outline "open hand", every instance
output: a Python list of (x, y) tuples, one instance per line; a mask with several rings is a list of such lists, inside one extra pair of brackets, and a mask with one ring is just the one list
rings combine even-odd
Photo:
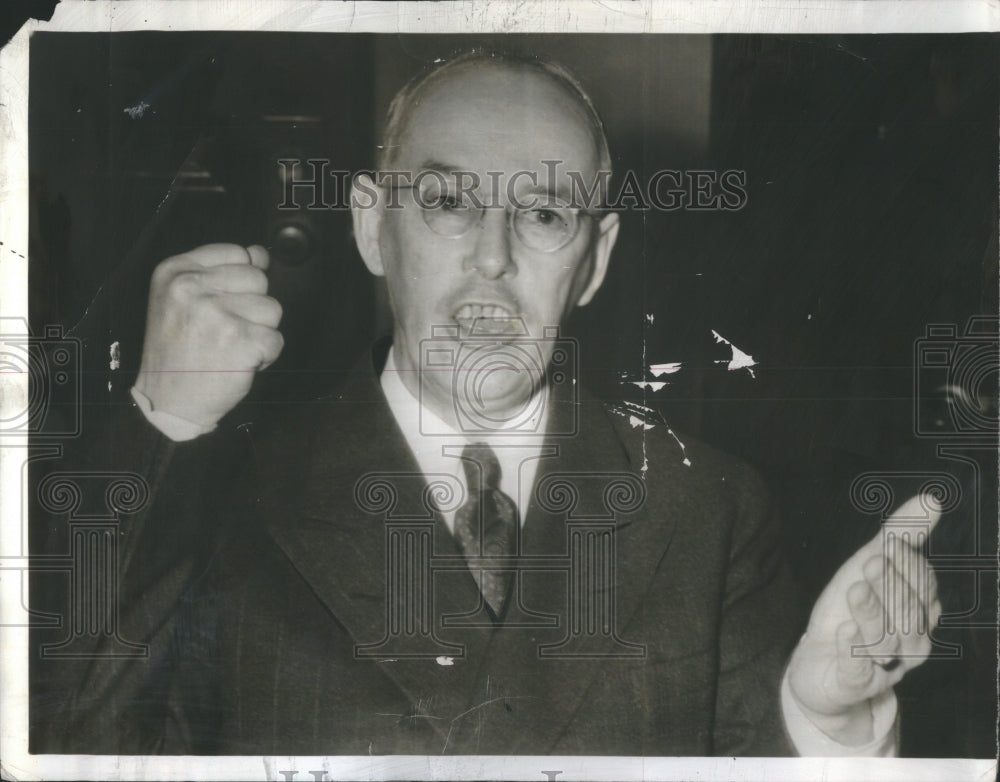
[(791, 692), (807, 717), (823, 731), (842, 744), (857, 745), (872, 740), (869, 701), (897, 684), (908, 671), (922, 664), (931, 650), (930, 635), (942, 613), (933, 570), (920, 549), (940, 517), (940, 506), (930, 494), (910, 498), (884, 523), (880, 533), (843, 564), (816, 602), (807, 631), (792, 656), (787, 675)]

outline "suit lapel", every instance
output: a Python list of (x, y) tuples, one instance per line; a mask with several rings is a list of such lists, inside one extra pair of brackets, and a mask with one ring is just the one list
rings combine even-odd
[[(268, 530), (298, 573), (354, 640), (357, 665), (377, 665), (415, 703), (433, 700), (435, 711), (457, 714), (464, 708), (490, 633), (480, 629), (441, 629), (438, 617), (443, 613), (466, 613), (478, 603), (479, 590), (467, 568), (433, 575), (433, 636), (414, 648), (412, 638), (394, 639), (388, 635), (387, 574), (389, 561), (387, 517), (405, 535), (414, 528), (430, 529), (434, 556), (463, 557), (440, 514), (428, 510), (423, 500), (427, 484), (385, 400), (370, 360), (354, 369), (342, 392), (310, 405), (308, 416), (288, 424), (280, 439), (288, 444), (275, 452), (306, 446), (303, 475), (292, 476), (267, 496)], [(448, 721), (430, 721), (444, 740), (448, 731)], [(452, 657), (452, 665), (438, 664), (438, 656)], [(394, 492), (392, 503), (384, 501)]]
[[(549, 569), (526, 575), (524, 599), (529, 610), (559, 616), (558, 629), (537, 634), (538, 641), (549, 638), (545, 651), (516, 633), (498, 631), (489, 650), (488, 666), (500, 680), (517, 681), (526, 671), (541, 670), (541, 675), (532, 678), (532, 695), (538, 706), (510, 720), (502, 742), (513, 753), (539, 747), (552, 747), (583, 703), (590, 683), (606, 664), (618, 664), (599, 654), (600, 650), (623, 657), (643, 655), (641, 637), (629, 637), (628, 624), (643, 599), (647, 586), (668, 547), (674, 524), (672, 515), (662, 518), (650, 512), (649, 499), (636, 501), (634, 513), (613, 513), (615, 551), (612, 589), (616, 632), (622, 644), (607, 641), (597, 647), (597, 656), (569, 656), (579, 647), (557, 645), (570, 634), (568, 605), (570, 585), (568, 575)], [(613, 481), (656, 494), (655, 487), (648, 486), (629, 457), (602, 404), (583, 394), (577, 412), (580, 424), (576, 436), (549, 439), (549, 444), (558, 446), (558, 456), (541, 461), (522, 536), (523, 557), (566, 558), (568, 554), (568, 518), (595, 517), (608, 513), (604, 488)], [(561, 483), (571, 486), (577, 500), (570, 509), (552, 500)], [(607, 584), (591, 583), (585, 587), (592, 600), (607, 591)], [(667, 506), (656, 497), (651, 507), (661, 509)], [(572, 411), (563, 406), (554, 411), (563, 416)], [(599, 523), (612, 523), (610, 517)]]

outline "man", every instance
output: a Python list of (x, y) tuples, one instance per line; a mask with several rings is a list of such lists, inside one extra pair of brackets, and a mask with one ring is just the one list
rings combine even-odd
[[(231, 442), (214, 428), (282, 349), (280, 305), (266, 295), (268, 254), (261, 246), (208, 245), (162, 262), (153, 275), (142, 366), (133, 393), (138, 408), (106, 436), (133, 443), (127, 466), (148, 479), (154, 502), (123, 529), (121, 636), (148, 645), (149, 658), (64, 664), (54, 675), (73, 689), (65, 703), (32, 711), (43, 735), (32, 750), (249, 754), (581, 754), (670, 755), (885, 754), (893, 752), (894, 684), (926, 658), (939, 607), (927, 561), (908, 545), (884, 548), (881, 534), (843, 565), (819, 600), (797, 646), (793, 589), (778, 555), (774, 516), (764, 492), (747, 466), (686, 438), (683, 445), (655, 420), (601, 405), (552, 371), (559, 342), (552, 332), (601, 288), (617, 235), (619, 216), (582, 197), (578, 183), (600, 183), (611, 162), (600, 119), (580, 85), (557, 65), (472, 53), (423, 74), (400, 92), (390, 109), (380, 166), (383, 177), (358, 177), (353, 195), (355, 240), (368, 270), (385, 277), (394, 315), (393, 335), (334, 394), (279, 416), (250, 436), (249, 462), (224, 478), (229, 491), (198, 494)], [(421, 548), (435, 570), (400, 576), (397, 540)], [(898, 511), (897, 522), (938, 519), (934, 500), (920, 496)], [(89, 466), (122, 462), (123, 447), (95, 446)], [(512, 361), (527, 354), (535, 363), (512, 372)], [(608, 492), (627, 485), (635, 502)], [(413, 525), (392, 538), (391, 521)]]

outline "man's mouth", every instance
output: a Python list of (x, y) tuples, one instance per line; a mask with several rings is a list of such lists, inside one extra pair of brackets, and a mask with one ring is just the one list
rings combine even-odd
[(496, 304), (466, 303), (459, 307), (453, 315), (453, 319), (461, 328), (463, 337), (471, 334), (488, 336), (493, 335), (522, 335), (524, 330), (523, 321), (517, 316), (504, 306)]

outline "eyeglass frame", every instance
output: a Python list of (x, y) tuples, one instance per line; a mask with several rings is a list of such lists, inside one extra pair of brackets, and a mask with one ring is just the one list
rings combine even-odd
[(430, 226), (427, 215), (442, 207), (429, 207), (419, 195), (419, 184), (379, 184), (374, 185), (386, 191), (418, 190), (417, 204), (425, 225), (434, 235), (447, 239), (460, 239), (468, 235), (475, 226), (480, 224), (487, 209), (503, 208), (507, 215), (507, 227), (525, 247), (532, 251), (546, 254), (558, 252), (570, 244), (580, 234), (581, 216), (599, 220), (607, 210), (596, 210), (559, 204), (560, 208), (569, 210), (575, 221), (574, 229), (560, 245), (548, 249), (535, 247), (525, 242), (514, 222), (517, 215), (542, 207), (536, 205), (529, 208), (525, 207), (492, 205), (474, 206), (470, 208), (479, 212), (478, 218), (471, 221), (466, 229), (457, 234), (442, 233)]

